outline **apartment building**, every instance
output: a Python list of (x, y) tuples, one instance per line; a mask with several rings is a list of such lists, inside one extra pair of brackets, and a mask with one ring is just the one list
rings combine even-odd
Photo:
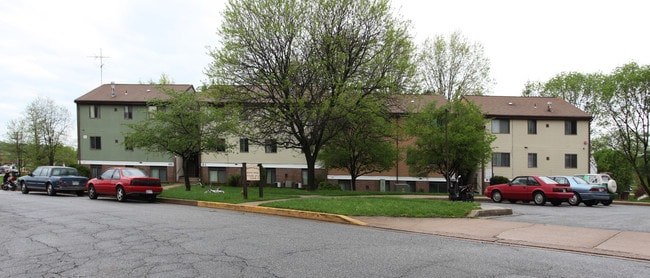
[[(178, 174), (175, 158), (163, 153), (153, 153), (142, 150), (130, 148), (123, 143), (125, 139), (123, 133), (129, 128), (124, 124), (133, 123), (145, 119), (149, 110), (157, 108), (147, 106), (147, 101), (156, 98), (167, 98), (157, 85), (143, 84), (112, 84), (104, 84), (83, 95), (75, 100), (77, 113), (78, 159), (80, 165), (88, 166), (91, 171), (91, 177), (96, 177), (109, 167), (122, 166), (132, 166), (144, 169), (152, 176), (157, 177), (166, 182), (176, 182)], [(164, 85), (164, 87), (184, 92), (195, 92), (194, 87), (190, 85)], [(192, 168), (198, 170), (198, 159)]]
[[(560, 98), (491, 96), (465, 96), (463, 100), (477, 103), (491, 123), (485, 128), (496, 136), (493, 146), (493, 155), (491, 163), (478, 166), (478, 175), (467, 181), (481, 186), (487, 183), (492, 176), (504, 176), (510, 178), (520, 175), (556, 175), (588, 172), (590, 148), (590, 115)], [(77, 112), (79, 163), (90, 168), (94, 177), (110, 166), (133, 166), (145, 169), (152, 175), (168, 182), (177, 182), (182, 174), (179, 160), (164, 153), (151, 153), (136, 149), (129, 149), (124, 145), (122, 132), (128, 128), (123, 124), (145, 119), (148, 109), (156, 109), (147, 105), (147, 101), (153, 98), (165, 98), (156, 85), (132, 84), (104, 84), (75, 100)], [(241, 174), (243, 165), (261, 165), (265, 168), (263, 181), (274, 186), (289, 187), (304, 187), (307, 180), (307, 167), (304, 156), (299, 150), (281, 148), (270, 141), (264, 144), (254, 144), (245, 137), (221, 138), (236, 148), (202, 155), (190, 161), (190, 177), (200, 178), (206, 183), (225, 184), (230, 174)], [(445, 179), (439, 174), (433, 173), (425, 177), (410, 176), (406, 163), (401, 159), (392, 170), (362, 176), (357, 179), (357, 190), (382, 191), (431, 192), (447, 192)], [(416, 112), (431, 101), (444, 106), (445, 97), (428, 95), (400, 95), (399, 103), (390, 108), (396, 121), (400, 121), (403, 115)], [(327, 170), (317, 167), (317, 178), (340, 184), (344, 188), (349, 188), (350, 176), (345, 171), (333, 169)], [(163, 85), (177, 91), (194, 92), (193, 85)], [(395, 140), (396, 146), (401, 148), (411, 143), (409, 139)]]

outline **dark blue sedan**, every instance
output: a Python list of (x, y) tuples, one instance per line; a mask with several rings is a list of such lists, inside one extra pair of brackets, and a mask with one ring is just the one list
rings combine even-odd
[(612, 202), (610, 195), (605, 186), (598, 184), (591, 184), (580, 178), (573, 176), (550, 176), (550, 178), (560, 183), (569, 184), (574, 193), (574, 197), (568, 200), (569, 204), (573, 206), (578, 206), (581, 202), (588, 206), (592, 206), (598, 204), (599, 202), (606, 206), (610, 205)]

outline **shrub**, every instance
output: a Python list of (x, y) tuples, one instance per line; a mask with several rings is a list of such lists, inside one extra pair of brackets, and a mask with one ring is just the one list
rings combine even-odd
[(490, 178), (490, 185), (501, 184), (510, 182), (511, 181), (507, 178), (502, 176), (492, 176), (494, 177)]
[(326, 181), (322, 181), (324, 182), (320, 182), (318, 188), (320, 190), (341, 190), (340, 185), (331, 183)]
[(236, 187), (240, 185), (241, 177), (241, 175), (239, 174), (233, 174), (229, 176), (228, 180), (227, 185), (231, 187)]

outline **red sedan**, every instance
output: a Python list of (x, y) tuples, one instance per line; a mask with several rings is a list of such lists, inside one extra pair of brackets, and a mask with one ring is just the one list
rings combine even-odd
[(115, 167), (107, 170), (98, 177), (92, 179), (87, 182), (86, 187), (90, 199), (96, 199), (101, 195), (109, 195), (116, 196), (118, 201), (123, 202), (127, 200), (127, 196), (143, 196), (150, 202), (154, 202), (158, 194), (162, 193), (163, 190), (160, 179), (150, 177), (143, 171), (137, 168), (123, 167)]
[(567, 202), (574, 195), (569, 184), (561, 184), (550, 178), (543, 176), (518, 176), (509, 183), (493, 185), (488, 186), (485, 191), (485, 195), (493, 201), (498, 203), (504, 200), (508, 200), (512, 203), (519, 201), (527, 202), (532, 201), (537, 205), (544, 205), (548, 199), (554, 206), (558, 206), (563, 202)]

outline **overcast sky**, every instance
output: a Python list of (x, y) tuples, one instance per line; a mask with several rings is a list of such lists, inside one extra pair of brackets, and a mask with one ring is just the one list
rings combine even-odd
[[(65, 0), (0, 0), (0, 126), (5, 127), (11, 119), (21, 119), (26, 105), (39, 96), (49, 97), (59, 105), (67, 107), (75, 125), (76, 109), (73, 100), (104, 83), (137, 83), (158, 80), (164, 72), (177, 84), (191, 84), (198, 88), (206, 78), (203, 71), (210, 61), (206, 47), (217, 46), (216, 34), (226, 0), (168, 0), (164, 1), (144, 0), (81, 1)], [(542, 1), (468, 0), (440, 1), (412, 0), (391, 0), (396, 14), (412, 22), (411, 32), (418, 44), (427, 38), (459, 31), (471, 41), (481, 43), (491, 64), (491, 74), (496, 82), (492, 95), (520, 95), (526, 81), (545, 81), (560, 72), (609, 73), (618, 67), (633, 61), (645, 65), (650, 64), (649, 2), (639, 0), (595, 1), (547, 0)], [(70, 129), (70, 145), (76, 145), (76, 126)], [(6, 140), (6, 127), (0, 133), (0, 138)]]

